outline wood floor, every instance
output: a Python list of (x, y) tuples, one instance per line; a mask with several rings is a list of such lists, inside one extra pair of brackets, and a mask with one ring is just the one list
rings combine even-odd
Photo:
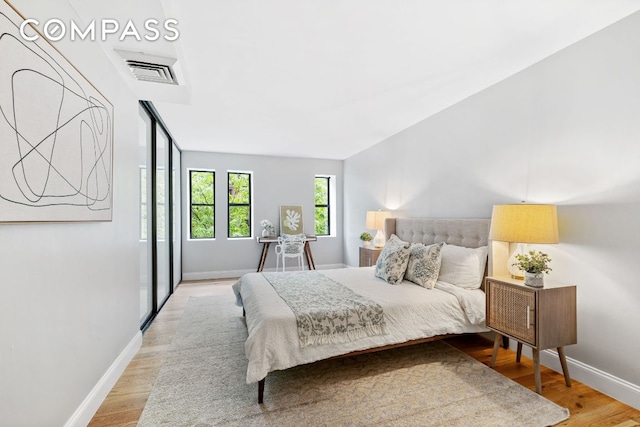
[[(184, 282), (171, 297), (144, 336), (142, 346), (97, 412), (89, 425), (94, 427), (103, 426), (136, 426), (169, 347), (183, 311), (190, 296), (204, 296), (230, 292), (229, 287), (233, 281)], [(571, 418), (559, 426), (595, 426), (640, 427), (640, 412), (624, 404), (598, 392), (574, 380), (571, 389), (565, 386), (563, 376), (542, 366), (541, 372), (544, 396), (562, 406), (570, 409)], [(499, 372), (531, 390), (535, 390), (532, 361), (523, 356), (521, 363), (516, 363), (514, 351), (500, 349), (495, 369)], [(492, 342), (478, 336), (449, 338), (449, 343), (485, 364), (489, 364), (492, 351)]]

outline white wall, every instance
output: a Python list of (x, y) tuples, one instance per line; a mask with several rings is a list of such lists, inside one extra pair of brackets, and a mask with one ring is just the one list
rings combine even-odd
[[(183, 178), (183, 213), (185, 220), (183, 224), (183, 279), (188, 280), (238, 276), (247, 272), (256, 271), (259, 262), (262, 246), (254, 239), (227, 239), (227, 171), (253, 171), (253, 232), (255, 237), (261, 233), (260, 219), (269, 219), (277, 228), (280, 205), (303, 205), (304, 233), (314, 234), (314, 176), (320, 174), (335, 175), (337, 192), (336, 237), (319, 237), (318, 241), (310, 243), (315, 263), (318, 268), (325, 266), (343, 266), (342, 202), (343, 161), (327, 160), (196, 152), (185, 151), (182, 158)], [(190, 240), (188, 228), (189, 208), (188, 169), (216, 170), (216, 202), (216, 239)], [(275, 268), (275, 253), (272, 244), (265, 269)]]
[[(0, 426), (62, 426), (68, 421), (126, 348), (139, 337), (138, 238), (137, 193), (138, 170), (137, 165), (137, 102), (103, 54), (96, 42), (61, 42), (55, 44), (64, 54), (115, 106), (113, 222), (80, 223), (0, 225)], [(55, 17), (68, 21), (74, 14), (66, 0), (11, 0), (25, 16), (44, 20)]]
[(466, 217), (490, 217), (492, 204), (515, 203), (521, 201), (558, 204), (561, 244), (541, 246), (553, 258), (551, 278), (558, 281), (578, 284), (578, 344), (566, 348), (566, 354), (574, 361), (572, 374), (602, 389), (600, 382), (609, 383), (622, 379), (618, 391), (627, 390), (627, 401), (640, 407), (640, 371), (638, 367), (640, 310), (640, 267), (638, 246), (640, 238), (640, 40), (640, 12), (630, 17), (574, 45), (514, 76), (467, 99), (460, 103), (345, 161), (345, 254), (348, 265), (357, 265), (358, 236), (364, 227), (365, 210), (382, 206), (397, 210), (397, 216)]

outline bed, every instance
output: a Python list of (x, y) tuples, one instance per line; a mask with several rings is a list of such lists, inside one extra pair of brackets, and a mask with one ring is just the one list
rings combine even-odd
[[(348, 268), (313, 272), (257, 273), (246, 274), (233, 285), (238, 305), (243, 306), (248, 332), (245, 348), (248, 363), (246, 380), (248, 384), (258, 382), (258, 402), (263, 404), (265, 379), (270, 372), (335, 357), (341, 357), (440, 339), (456, 334), (486, 332), (484, 317), (485, 298), (482, 286), (486, 268), (489, 219), (462, 219), (390, 218), (386, 220), (387, 245), (397, 241), (437, 246), (470, 252), (481, 259), (479, 277), (473, 278), (479, 287), (462, 287), (452, 283), (451, 268), (457, 265), (448, 261), (442, 248), (442, 274), (446, 263), (449, 273), (440, 275), (449, 281), (439, 280), (430, 289), (401, 278), (395, 284), (374, 275), (376, 267)], [(299, 327), (300, 318), (291, 302), (283, 299), (287, 283), (298, 293), (315, 288), (308, 284), (317, 280), (336, 283), (346, 292), (370, 302), (384, 313), (382, 325), (362, 334), (334, 341), (304, 341)]]

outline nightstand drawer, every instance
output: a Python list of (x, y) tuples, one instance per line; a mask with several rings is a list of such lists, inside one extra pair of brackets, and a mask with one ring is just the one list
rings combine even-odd
[(491, 281), (487, 281), (487, 301), (488, 305), (487, 320), (487, 327), (515, 338), (536, 347), (536, 293), (530, 291), (496, 282)]

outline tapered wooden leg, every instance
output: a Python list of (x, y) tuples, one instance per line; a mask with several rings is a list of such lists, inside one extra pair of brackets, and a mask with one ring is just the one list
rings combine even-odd
[(263, 271), (264, 265), (268, 254), (268, 250), (270, 245), (270, 242), (264, 242), (260, 260), (257, 270), (257, 272), (259, 272)]
[(516, 360), (519, 364), (521, 360), (521, 358), (523, 344), (519, 342), (518, 341), (517, 346)]
[(508, 349), (509, 347), (509, 338), (505, 336), (503, 336), (502, 339), (502, 346), (504, 349)]
[(534, 348), (533, 350), (532, 348), (534, 367), (534, 375), (535, 379), (536, 391), (538, 394), (542, 394), (541, 387), (540, 361), (539, 354), (539, 350)]
[(562, 368), (565, 380), (565, 382), (568, 387), (572, 387), (571, 379), (569, 374), (568, 367), (566, 362), (566, 358), (564, 352), (563, 347), (558, 347), (557, 349)]
[(265, 380), (264, 378), (258, 382), (258, 403), (261, 404), (263, 403), (264, 397), (264, 392)]
[(315, 264), (311, 251), (310, 246), (308, 241), (306, 241), (304, 247), (304, 253), (310, 270), (315, 270)]
[(492, 368), (495, 366), (498, 350), (502, 341), (502, 337), (500, 334), (496, 333), (494, 341), (494, 344), (492, 356), (490, 363), (490, 367)]

